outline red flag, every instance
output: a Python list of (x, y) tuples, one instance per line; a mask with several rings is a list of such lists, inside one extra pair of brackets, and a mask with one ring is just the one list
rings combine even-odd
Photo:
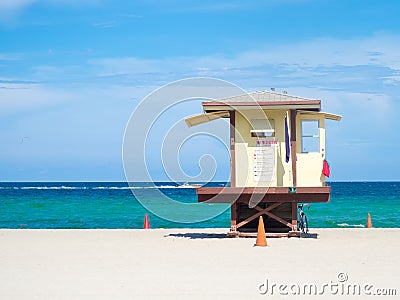
[(328, 162), (326, 161), (328, 160), (324, 160), (323, 162), (323, 166), (322, 173), (324, 176), (329, 177), (330, 175), (330, 167)]

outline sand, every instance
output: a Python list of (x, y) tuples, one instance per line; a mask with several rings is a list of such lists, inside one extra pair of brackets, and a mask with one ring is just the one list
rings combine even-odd
[[(395, 288), (398, 296), (371, 296), (367, 299), (400, 299), (400, 229), (315, 229), (309, 238), (283, 238), (269, 239), (267, 248), (253, 247), (255, 238), (225, 238), (226, 229), (154, 229), (148, 230), (0, 230), (0, 299), (216, 299), (288, 299), (285, 293), (292, 295), (309, 284), (315, 284), (319, 292), (324, 291), (324, 295), (310, 298), (352, 299), (352, 297), (331, 294), (324, 285), (330, 283), (356, 284), (361, 285), (370, 284), (373, 288), (366, 288), (367, 292), (376, 293), (378, 288), (389, 289), (377, 292), (391, 292)], [(358, 296), (354, 299), (362, 299), (366, 297)], [(279, 291), (277, 287), (286, 284)], [(303, 295), (294, 299), (304, 299)]]

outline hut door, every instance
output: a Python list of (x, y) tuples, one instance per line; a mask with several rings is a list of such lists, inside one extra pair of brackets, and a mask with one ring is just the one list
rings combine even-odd
[(324, 132), (323, 128), (324, 122), (323, 118), (308, 117), (304, 116), (300, 121), (300, 146), (297, 155), (297, 186), (301, 186), (310, 187), (323, 185), (324, 179), (321, 173), (324, 157)]

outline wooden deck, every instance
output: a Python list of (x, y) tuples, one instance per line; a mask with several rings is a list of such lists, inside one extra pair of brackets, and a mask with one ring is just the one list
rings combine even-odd
[(227, 236), (238, 237), (254, 236), (260, 215), (264, 218), (265, 231), (269, 234), (275, 236), (300, 236), (297, 225), (297, 203), (302, 202), (308, 202), (312, 203), (319, 202), (330, 202), (330, 186), (324, 186), (322, 187), (298, 187), (294, 190), (287, 187), (242, 187), (233, 187), (221, 188), (217, 187), (201, 188), (196, 189), (199, 202), (216, 203), (231, 203), (231, 229)]
[(213, 187), (204, 187), (196, 189), (196, 194), (197, 192), (199, 202), (220, 203), (232, 203), (236, 202), (241, 203), (249, 203), (251, 197), (256, 197), (251, 200), (261, 200), (258, 202), (330, 202), (330, 191), (331, 189), (328, 185), (323, 187), (297, 187), (296, 193), (290, 193), (288, 187), (242, 187), (244, 188), (236, 187), (229, 187), (225, 188)]

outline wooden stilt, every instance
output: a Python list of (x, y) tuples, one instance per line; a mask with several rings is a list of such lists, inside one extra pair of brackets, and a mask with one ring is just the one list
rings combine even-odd
[[(230, 175), (231, 187), (236, 187), (236, 183), (235, 154), (235, 111), (231, 111), (229, 112), (230, 122)], [(234, 236), (236, 236), (237, 228), (237, 214), (238, 206), (236, 200), (235, 202), (231, 204), (231, 224), (230, 233)]]
[(298, 227), (297, 216), (297, 202), (294, 202), (290, 205), (292, 205), (292, 229), (293, 231), (297, 231), (298, 230), (297, 225)]
[(291, 131), (290, 129), (291, 135), (290, 133), (291, 146), (291, 150), (292, 170), (292, 174), (293, 186), (296, 187), (297, 185), (297, 147), (296, 143), (297, 135), (296, 121), (297, 111), (295, 110), (290, 110), (290, 125)]
[[(293, 186), (296, 187), (297, 185), (297, 130), (297, 126), (296, 122), (297, 112), (296, 110), (290, 110), (290, 117), (291, 135), (290, 140), (291, 138), (291, 148), (292, 170), (292, 174)], [(292, 222), (292, 229), (293, 233), (298, 231), (297, 216), (297, 202), (292, 202), (292, 218), (291, 216)]]
[(236, 232), (237, 228), (237, 204), (235, 201), (231, 206), (231, 226), (230, 231), (232, 232)]

